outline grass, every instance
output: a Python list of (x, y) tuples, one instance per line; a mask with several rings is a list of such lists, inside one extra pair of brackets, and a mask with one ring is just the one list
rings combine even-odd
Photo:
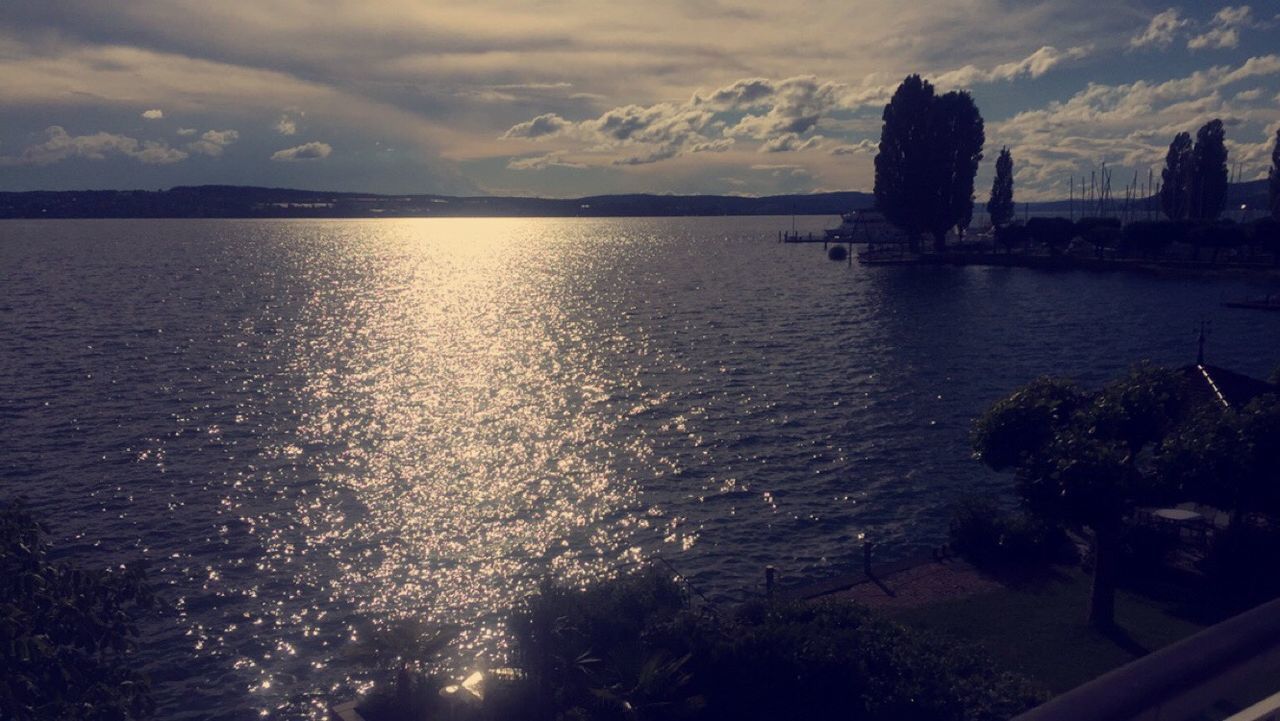
[(1200, 631), (1203, 626), (1174, 613), (1174, 606), (1120, 590), (1116, 599), (1117, 632), (1108, 635), (1086, 626), (1085, 617), (1091, 579), (1078, 569), (1057, 569), (1049, 576), (1037, 581), (961, 599), (895, 612), (893, 617), (909, 626), (933, 631), (983, 645), (998, 662), (1037, 681), (1054, 694), (1062, 693), (1127, 662)]

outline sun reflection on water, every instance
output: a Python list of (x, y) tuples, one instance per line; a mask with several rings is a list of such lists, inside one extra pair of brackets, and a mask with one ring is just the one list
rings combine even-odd
[(581, 582), (642, 555), (632, 536), (640, 520), (636, 482), (614, 472), (617, 454), (632, 454), (627, 466), (647, 453), (643, 436), (621, 444), (610, 434), (630, 408), (620, 407), (613, 390), (629, 382), (624, 369), (609, 366), (588, 340), (600, 336), (593, 311), (602, 290), (591, 285), (598, 247), (547, 221), (511, 220), (478, 221), (412, 220), (361, 225), (341, 241), (297, 250), (312, 291), (291, 334), (304, 340), (292, 350), (287, 370), (303, 381), (294, 403), (300, 447), (280, 446), (274, 453), (317, 465), (318, 486), (302, 493), (295, 522), (307, 530), (301, 547), (282, 538), (268, 544), (263, 570), (276, 572), (314, 551), (332, 555), (340, 571), (323, 580), (330, 595), (355, 604), (363, 616), (382, 624), (408, 617), (457, 626), (459, 663), (474, 655), (500, 657), (505, 647), (501, 617), (547, 573)]

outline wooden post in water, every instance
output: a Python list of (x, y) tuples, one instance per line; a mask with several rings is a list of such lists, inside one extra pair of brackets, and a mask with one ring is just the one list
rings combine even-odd
[(872, 577), (871, 562), (872, 557), (873, 543), (870, 541), (864, 540), (863, 545), (863, 567), (864, 573), (868, 578)]
[(775, 567), (771, 565), (767, 565), (765, 568), (765, 582), (766, 596), (768, 599), (772, 599), (774, 595), (775, 585)]

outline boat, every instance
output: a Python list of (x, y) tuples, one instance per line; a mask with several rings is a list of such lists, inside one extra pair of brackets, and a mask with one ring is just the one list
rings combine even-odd
[(905, 243), (909, 241), (906, 235), (887, 221), (881, 212), (873, 210), (862, 210), (842, 214), (840, 226), (824, 230), (826, 242), (880, 244)]
[(1244, 299), (1232, 301), (1227, 301), (1223, 304), (1228, 308), (1280, 311), (1280, 294), (1272, 294), (1272, 295), (1251, 299)]

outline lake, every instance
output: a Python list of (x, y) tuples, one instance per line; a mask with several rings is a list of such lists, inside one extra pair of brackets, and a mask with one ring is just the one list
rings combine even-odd
[[(1004, 493), (1011, 483), (971, 461), (967, 439), (973, 418), (1004, 393), (1042, 373), (1062, 374), (1096, 385), (1141, 358), (1179, 365), (1194, 362), (1199, 321), (1209, 321), (1208, 362), (1264, 378), (1280, 360), (1280, 315), (1227, 309), (1220, 302), (1276, 288), (1235, 281), (1013, 269), (852, 267), (827, 260), (819, 245), (778, 245), (775, 235), (791, 218), (459, 219), (324, 221), (0, 221), (0, 495), (25, 495), (51, 527), (59, 552), (92, 566), (144, 558), (173, 610), (156, 623), (144, 654), (165, 719), (300, 717), (368, 682), (350, 658), (351, 643), (400, 618), (463, 627), (452, 663), (502, 658), (504, 613), (548, 574), (583, 584), (658, 553), (715, 601), (758, 592), (769, 563), (786, 583), (846, 571), (860, 563), (862, 538), (875, 542), (877, 559), (904, 559), (945, 541), (949, 505), (966, 493)], [(801, 233), (836, 224), (836, 218), (801, 218)]]

